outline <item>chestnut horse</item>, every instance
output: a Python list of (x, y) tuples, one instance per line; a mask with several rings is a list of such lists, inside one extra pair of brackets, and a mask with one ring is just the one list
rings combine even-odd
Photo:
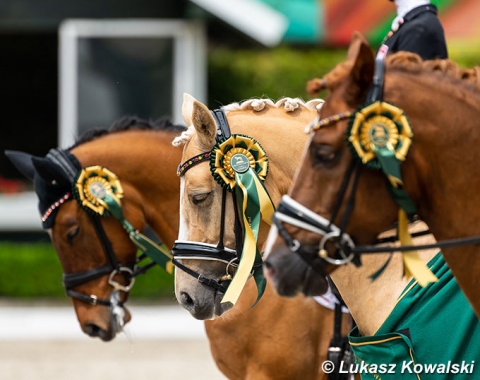
[[(265, 186), (272, 201), (276, 203), (289, 187), (306, 141), (304, 127), (316, 117), (321, 100), (314, 100), (306, 104), (298, 99), (284, 98), (275, 103), (270, 100), (254, 99), (225, 106), (220, 116), (189, 95), (185, 93), (182, 114), (189, 129), (172, 143), (177, 146), (184, 145), (182, 160), (179, 169), (181, 180), (180, 206), (181, 210), (179, 239), (172, 250), (177, 267), (175, 274), (175, 290), (178, 302), (197, 319), (212, 319), (205, 322), (213, 353), (219, 367), (233, 379), (306, 379), (327, 378), (320, 365), (325, 360), (334, 312), (320, 306), (313, 299), (300, 296), (291, 300), (279, 297), (267, 283), (265, 293), (255, 305), (258, 295), (254, 275), (247, 281), (237, 301), (221, 302), (228, 292), (231, 276), (240, 265), (235, 257), (241, 232), (236, 229), (235, 206), (230, 194), (213, 177), (211, 171), (213, 149), (216, 144), (217, 122), (229, 131), (221, 132), (236, 139), (239, 152), (246, 146), (258, 162), (264, 163), (266, 155), (259, 153), (264, 148), (269, 163)], [(270, 225), (262, 222), (258, 234), (258, 247), (263, 246)], [(227, 368), (230, 364), (219, 356), (226, 352), (237, 360), (236, 368)], [(349, 315), (343, 314), (343, 332), (349, 323)], [(231, 166), (238, 164), (232, 155)], [(261, 270), (261, 265), (254, 270)]]
[[(355, 35), (349, 49), (347, 61), (338, 65), (320, 80), (310, 83), (310, 88), (328, 88), (329, 94), (321, 111), (321, 119), (309, 127), (311, 137), (294, 184), (274, 215), (275, 225), (269, 237), (265, 271), (280, 294), (292, 296), (300, 292), (310, 295), (322, 294), (326, 287), (324, 275), (329, 273), (352, 314), (362, 336), (372, 336), (384, 330), (409, 291), (415, 288), (419, 304), (428, 305), (435, 313), (433, 318), (425, 321), (427, 313), (411, 325), (427, 329), (430, 322), (443, 321), (453, 327), (441, 331), (435, 342), (444, 353), (448, 346), (457, 349), (453, 356), (462, 360), (462, 353), (473, 349), (473, 359), (479, 360), (478, 342), (480, 329), (478, 320), (449, 270), (436, 280), (426, 268), (446, 267), (437, 251), (418, 250), (418, 255), (361, 254), (388, 251), (375, 245), (378, 236), (398, 222), (399, 235), (405, 238), (402, 245), (411, 245), (409, 236), (401, 229), (406, 226), (405, 210), (414, 211), (426, 224), (438, 243), (426, 244), (423, 248), (432, 248), (445, 241), (443, 255), (471, 303), (479, 311), (479, 282), (480, 264), (477, 245), (449, 246), (453, 243), (473, 243), (458, 238), (473, 237), (473, 242), (479, 244), (480, 228), (477, 223), (475, 207), (480, 179), (474, 175), (479, 142), (480, 92), (475, 70), (461, 70), (451, 61), (423, 61), (415, 54), (403, 52), (387, 56), (382, 74), (382, 62), (375, 63), (373, 52), (361, 35)], [(449, 288), (458, 302), (455, 314), (445, 299), (441, 305), (431, 303), (435, 294)], [(374, 79), (380, 96), (387, 105), (371, 103), (369, 90)], [(391, 159), (402, 170), (386, 172), (382, 159)], [(416, 345), (419, 337), (413, 332), (414, 349), (423, 355), (430, 343)], [(415, 270), (417, 282), (401, 276), (405, 268)], [(463, 333), (471, 337), (463, 340), (461, 349), (450, 339)], [(377, 167), (367, 166), (374, 156), (380, 162)], [(384, 149), (397, 149), (395, 154), (385, 154)], [(359, 125), (372, 128), (365, 133)], [(440, 289), (441, 280), (449, 283)], [(321, 275), (312, 273), (312, 266)]]
[[(86, 134), (71, 148), (65, 151), (73, 155), (82, 168), (94, 166), (105, 167), (117, 175), (124, 192), (121, 202), (125, 219), (142, 232), (148, 226), (170, 248), (178, 235), (179, 199), (179, 182), (176, 171), (181, 158), (181, 150), (173, 147), (170, 142), (183, 129), (163, 123), (154, 124), (134, 118), (125, 118), (112, 125), (110, 131), (102, 130)], [(226, 320), (206, 321), (205, 325), (213, 357), (220, 370), (230, 379), (245, 378), (245, 373), (256, 375), (263, 371), (272, 372), (287, 359), (295, 366), (295, 357), (305, 371), (317, 371), (320, 352), (325, 354), (332, 336), (333, 313), (310, 300), (298, 301), (281, 300), (282, 308), (277, 306), (275, 310), (287, 311), (292, 317), (297, 309), (306, 315), (297, 332), (291, 332), (285, 324), (286, 317), (272, 323), (269, 309), (264, 307), (255, 319), (242, 315), (236, 316), (237, 323), (230, 323)], [(8, 157), (24, 175), (37, 181), (36, 191), (42, 216), (56, 203), (60, 205), (44, 220), (44, 227), (48, 230), (66, 275), (87, 273), (108, 263), (102, 241), (108, 241), (117, 261), (127, 266), (135, 262), (137, 249), (132, 243), (119, 221), (112, 217), (100, 218), (104, 233), (101, 239), (89, 214), (75, 201), (60, 201), (73, 187), (72, 181), (65, 178), (65, 172), (49, 157), (35, 157), (26, 153), (8, 152)], [(91, 298), (83, 300), (76, 298), (72, 299), (81, 328), (87, 335), (107, 341), (111, 341), (131, 317), (125, 306), (128, 291), (122, 293), (122, 309), (109, 305), (90, 305)], [(109, 273), (101, 275), (74, 287), (75, 294), (93, 295), (99, 300), (113, 301), (114, 288), (109, 284)], [(296, 345), (301, 341), (313, 349), (306, 355)], [(278, 342), (284, 346), (284, 351), (277, 351), (274, 346)], [(118, 316), (123, 316), (123, 321), (118, 322)], [(307, 327), (306, 322), (312, 323), (312, 327)]]

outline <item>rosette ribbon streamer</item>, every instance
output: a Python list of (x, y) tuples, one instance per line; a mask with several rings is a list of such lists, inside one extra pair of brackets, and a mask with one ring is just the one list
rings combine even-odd
[[(213, 148), (210, 160), (210, 166), (213, 176), (220, 185), (229, 191), (234, 192), (237, 203), (240, 207), (243, 229), (243, 248), (237, 269), (229, 286), (223, 298), (221, 303), (230, 302), (235, 304), (252, 271), (253, 266), (262, 262), (262, 258), (257, 246), (258, 234), (261, 221), (271, 224), (271, 219), (275, 209), (268, 193), (263, 184), (268, 172), (268, 159), (265, 152), (258, 142), (247, 136), (236, 134), (220, 142)], [(255, 304), (261, 297), (265, 291), (266, 281), (261, 270), (253, 273), (257, 288), (258, 295)]]
[[(403, 187), (403, 182), (401, 174), (401, 162), (404, 161), (410, 147), (413, 134), (410, 124), (403, 111), (397, 107), (386, 102), (376, 101), (357, 111), (352, 118), (349, 126), (348, 141), (351, 145), (354, 153), (358, 156), (364, 165), (373, 169), (380, 169), (387, 177), (391, 194), (399, 207), (398, 224), (398, 235), (401, 245), (412, 245), (412, 239), (408, 229), (408, 215), (416, 214), (416, 208), (414, 203)], [(431, 282), (437, 282), (437, 278), (420, 258), (417, 251), (403, 252), (404, 276), (413, 276), (422, 287)], [(377, 278), (386, 266), (385, 264), (381, 269), (372, 275), (373, 279)]]
[(157, 244), (134, 228), (133, 225), (124, 218), (121, 202), (121, 198), (123, 198), (123, 190), (119, 181), (116, 175), (107, 169), (99, 166), (92, 166), (83, 169), (79, 174), (74, 185), (74, 191), (75, 197), (81, 206), (88, 212), (94, 215), (103, 216), (113, 216), (120, 222), (127, 233), (130, 239), (139, 250), (148, 256), (151, 260), (171, 274), (173, 271), (172, 257), (169, 250), (163, 243)]

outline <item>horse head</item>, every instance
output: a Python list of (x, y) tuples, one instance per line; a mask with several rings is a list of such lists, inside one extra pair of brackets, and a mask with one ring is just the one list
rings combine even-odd
[[(355, 112), (365, 101), (373, 78), (375, 62), (373, 52), (363, 37), (357, 34), (351, 43), (346, 61), (338, 65), (321, 79), (313, 80), (307, 85), (312, 94), (324, 88), (329, 90), (319, 120), (309, 130), (311, 137), (294, 183), (287, 196), (282, 201), (275, 216), (277, 222), (270, 232), (268, 256), (265, 264), (266, 272), (280, 294), (291, 296), (301, 292), (311, 296), (322, 294), (326, 288), (316, 286), (311, 280), (313, 270), (319, 275), (324, 276), (333, 272), (338, 266), (350, 263), (360, 264), (350, 250), (357, 244), (370, 244), (376, 241), (378, 234), (392, 227), (395, 221), (397, 207), (388, 191), (385, 175), (378, 171), (372, 170), (361, 163), (348, 139), (348, 130)], [(361, 136), (364, 140), (369, 136)]]
[[(189, 127), (188, 131), (174, 141), (174, 145), (184, 144), (182, 162), (178, 170), (181, 179), (180, 202), (180, 226), (179, 237), (172, 250), (177, 268), (175, 276), (175, 291), (180, 304), (197, 319), (207, 319), (222, 315), (234, 305), (238, 295), (242, 293), (239, 303), (251, 305), (256, 302), (251, 292), (242, 292), (243, 286), (254, 289), (253, 278), (233, 291), (236, 273), (242, 273), (254, 278), (258, 289), (262, 270), (260, 252), (268, 231), (270, 220), (266, 220), (267, 209), (285, 193), (290, 183), (306, 139), (303, 129), (317, 114), (316, 107), (322, 102), (314, 101), (308, 105), (296, 99), (287, 98), (274, 104), (271, 100), (252, 100), (224, 107), (222, 111), (211, 111), (203, 104), (186, 94), (184, 98), (183, 109), (184, 120)], [(253, 202), (251, 197), (258, 197), (262, 211), (250, 217), (247, 210)], [(249, 268), (242, 268), (242, 261), (250, 260)], [(229, 298), (229, 294), (235, 292), (236, 296)], [(241, 176), (248, 171), (250, 176)], [(263, 189), (263, 182), (268, 192)]]
[[(49, 234), (64, 271), (63, 282), (67, 295), (71, 297), (81, 329), (88, 335), (110, 342), (132, 317), (125, 305), (136, 276), (153, 266), (153, 262), (146, 264), (140, 261), (148, 257), (158, 264), (168, 267), (170, 260), (168, 250), (162, 243), (157, 244), (143, 234), (148, 227), (167, 243), (172, 244), (176, 230), (178, 206), (178, 182), (173, 164), (177, 152), (169, 145), (173, 135), (164, 131), (140, 131), (132, 129), (147, 129), (147, 123), (133, 118), (125, 118), (112, 125), (111, 134), (103, 131), (96, 136), (86, 136), (69, 150), (53, 149), (43, 158), (20, 152), (5, 152), (13, 164), (28, 178), (34, 182), (43, 227)], [(171, 159), (170, 171), (167, 165), (160, 171), (144, 167), (143, 176), (138, 169), (143, 165), (164, 163)], [(142, 251), (144, 256), (137, 256), (138, 251)]]

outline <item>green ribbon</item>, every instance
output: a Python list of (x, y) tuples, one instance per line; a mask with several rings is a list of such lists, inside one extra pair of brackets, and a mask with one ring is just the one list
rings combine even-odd
[[(405, 158), (411, 145), (413, 134), (410, 124), (403, 111), (392, 104), (381, 101), (377, 101), (360, 107), (351, 118), (347, 135), (347, 140), (354, 154), (369, 168), (382, 170), (388, 180), (388, 188), (394, 200), (399, 207), (398, 226), (398, 236), (402, 246), (413, 245), (412, 239), (408, 229), (408, 215), (413, 215), (418, 212), (413, 201), (404, 189), (401, 173), (401, 163)], [(403, 253), (404, 275), (413, 275), (422, 286), (430, 282), (436, 281), (436, 277), (431, 273), (415, 251)], [(374, 280), (382, 273), (388, 265), (392, 255), (387, 260), (370, 278)]]
[[(236, 185), (234, 189), (237, 204), (241, 206), (243, 219), (244, 241), (243, 248), (238, 267), (232, 280), (221, 302), (223, 303), (228, 302), (235, 304), (238, 299), (243, 288), (251, 273), (252, 269), (256, 264), (260, 265), (263, 261), (257, 246), (258, 235), (260, 224), (262, 220), (271, 225), (271, 217), (274, 211), (274, 206), (263, 184), (258, 177), (257, 172), (250, 167), (246, 172), (242, 173), (235, 172), (235, 181)], [(263, 274), (263, 270), (255, 270), (253, 275), (257, 288), (257, 298), (253, 306), (256, 305), (264, 293), (266, 285), (266, 280)]]
[(172, 274), (173, 270), (172, 256), (169, 249), (162, 243), (157, 244), (134, 228), (131, 223), (125, 220), (121, 206), (115, 197), (108, 194), (102, 199), (107, 205), (107, 209), (110, 214), (120, 221), (123, 227), (127, 233), (130, 239), (137, 248), (148, 256), (151, 260), (164, 269), (167, 273)]
[(373, 281), (375, 281), (384, 271), (388, 266), (391, 261), (392, 257), (393, 259), (393, 254), (390, 254), (388, 259), (386, 261), (379, 269), (369, 276), (369, 278)]
[(401, 163), (396, 157), (394, 151), (386, 147), (379, 147), (375, 146), (374, 151), (377, 159), (383, 172), (389, 181), (389, 188), (396, 203), (410, 215), (416, 214), (417, 210), (415, 204), (408, 194), (403, 188), (403, 183), (401, 173)]
[[(268, 158), (265, 151), (257, 141), (247, 135), (235, 134), (220, 142), (212, 149), (210, 159), (210, 167), (213, 177), (221, 186), (229, 191), (234, 192), (235, 200), (239, 206), (242, 220), (243, 234), (243, 248), (239, 258), (238, 267), (221, 302), (236, 303), (247, 281), (252, 274), (257, 287), (257, 299), (252, 307), (256, 305), (264, 293), (266, 284), (261, 267), (263, 261), (257, 246), (258, 236), (261, 220), (271, 225), (271, 218), (275, 210), (269, 195), (263, 184), (268, 172)], [(260, 266), (260, 270), (254, 270), (254, 266)]]
[(163, 243), (157, 244), (134, 228), (124, 217), (120, 200), (123, 196), (123, 190), (119, 181), (116, 175), (107, 169), (97, 165), (88, 167), (81, 170), (78, 174), (73, 186), (73, 194), (80, 206), (87, 212), (93, 215), (102, 216), (112, 215), (119, 220), (133, 243), (140, 251), (144, 253), (154, 262), (163, 268), (169, 273), (173, 273), (173, 268), (172, 257), (169, 250)]
[[(389, 182), (389, 188), (395, 201), (400, 206), (398, 221), (398, 234), (401, 245), (414, 245), (408, 229), (408, 219), (407, 215), (412, 215), (417, 212), (415, 204), (408, 194), (403, 188), (403, 184), (400, 167), (401, 163), (397, 158), (394, 151), (386, 145), (382, 147), (374, 146), (375, 155), (380, 165), (381, 169), (386, 176)], [(412, 276), (416, 278), (421, 286), (425, 286), (431, 282), (435, 282), (438, 280), (423, 262), (416, 251), (412, 251), (403, 253), (404, 273), (405, 276)], [(374, 281), (383, 272), (391, 260), (391, 255), (383, 266), (369, 277)]]

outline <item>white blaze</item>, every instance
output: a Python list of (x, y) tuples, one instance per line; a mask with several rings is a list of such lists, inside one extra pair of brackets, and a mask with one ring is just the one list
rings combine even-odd
[(183, 177), (181, 177), (180, 180), (180, 207), (179, 230), (178, 240), (187, 241), (188, 239), (188, 229), (185, 220), (183, 216), (183, 211), (182, 207), (184, 195), (185, 187), (185, 182)]
[(278, 236), (278, 231), (276, 226), (272, 225), (269, 231), (269, 233), (266, 241), (264, 247), (265, 247), (263, 256), (264, 260), (267, 259), (267, 258), (271, 251), (272, 247)]

